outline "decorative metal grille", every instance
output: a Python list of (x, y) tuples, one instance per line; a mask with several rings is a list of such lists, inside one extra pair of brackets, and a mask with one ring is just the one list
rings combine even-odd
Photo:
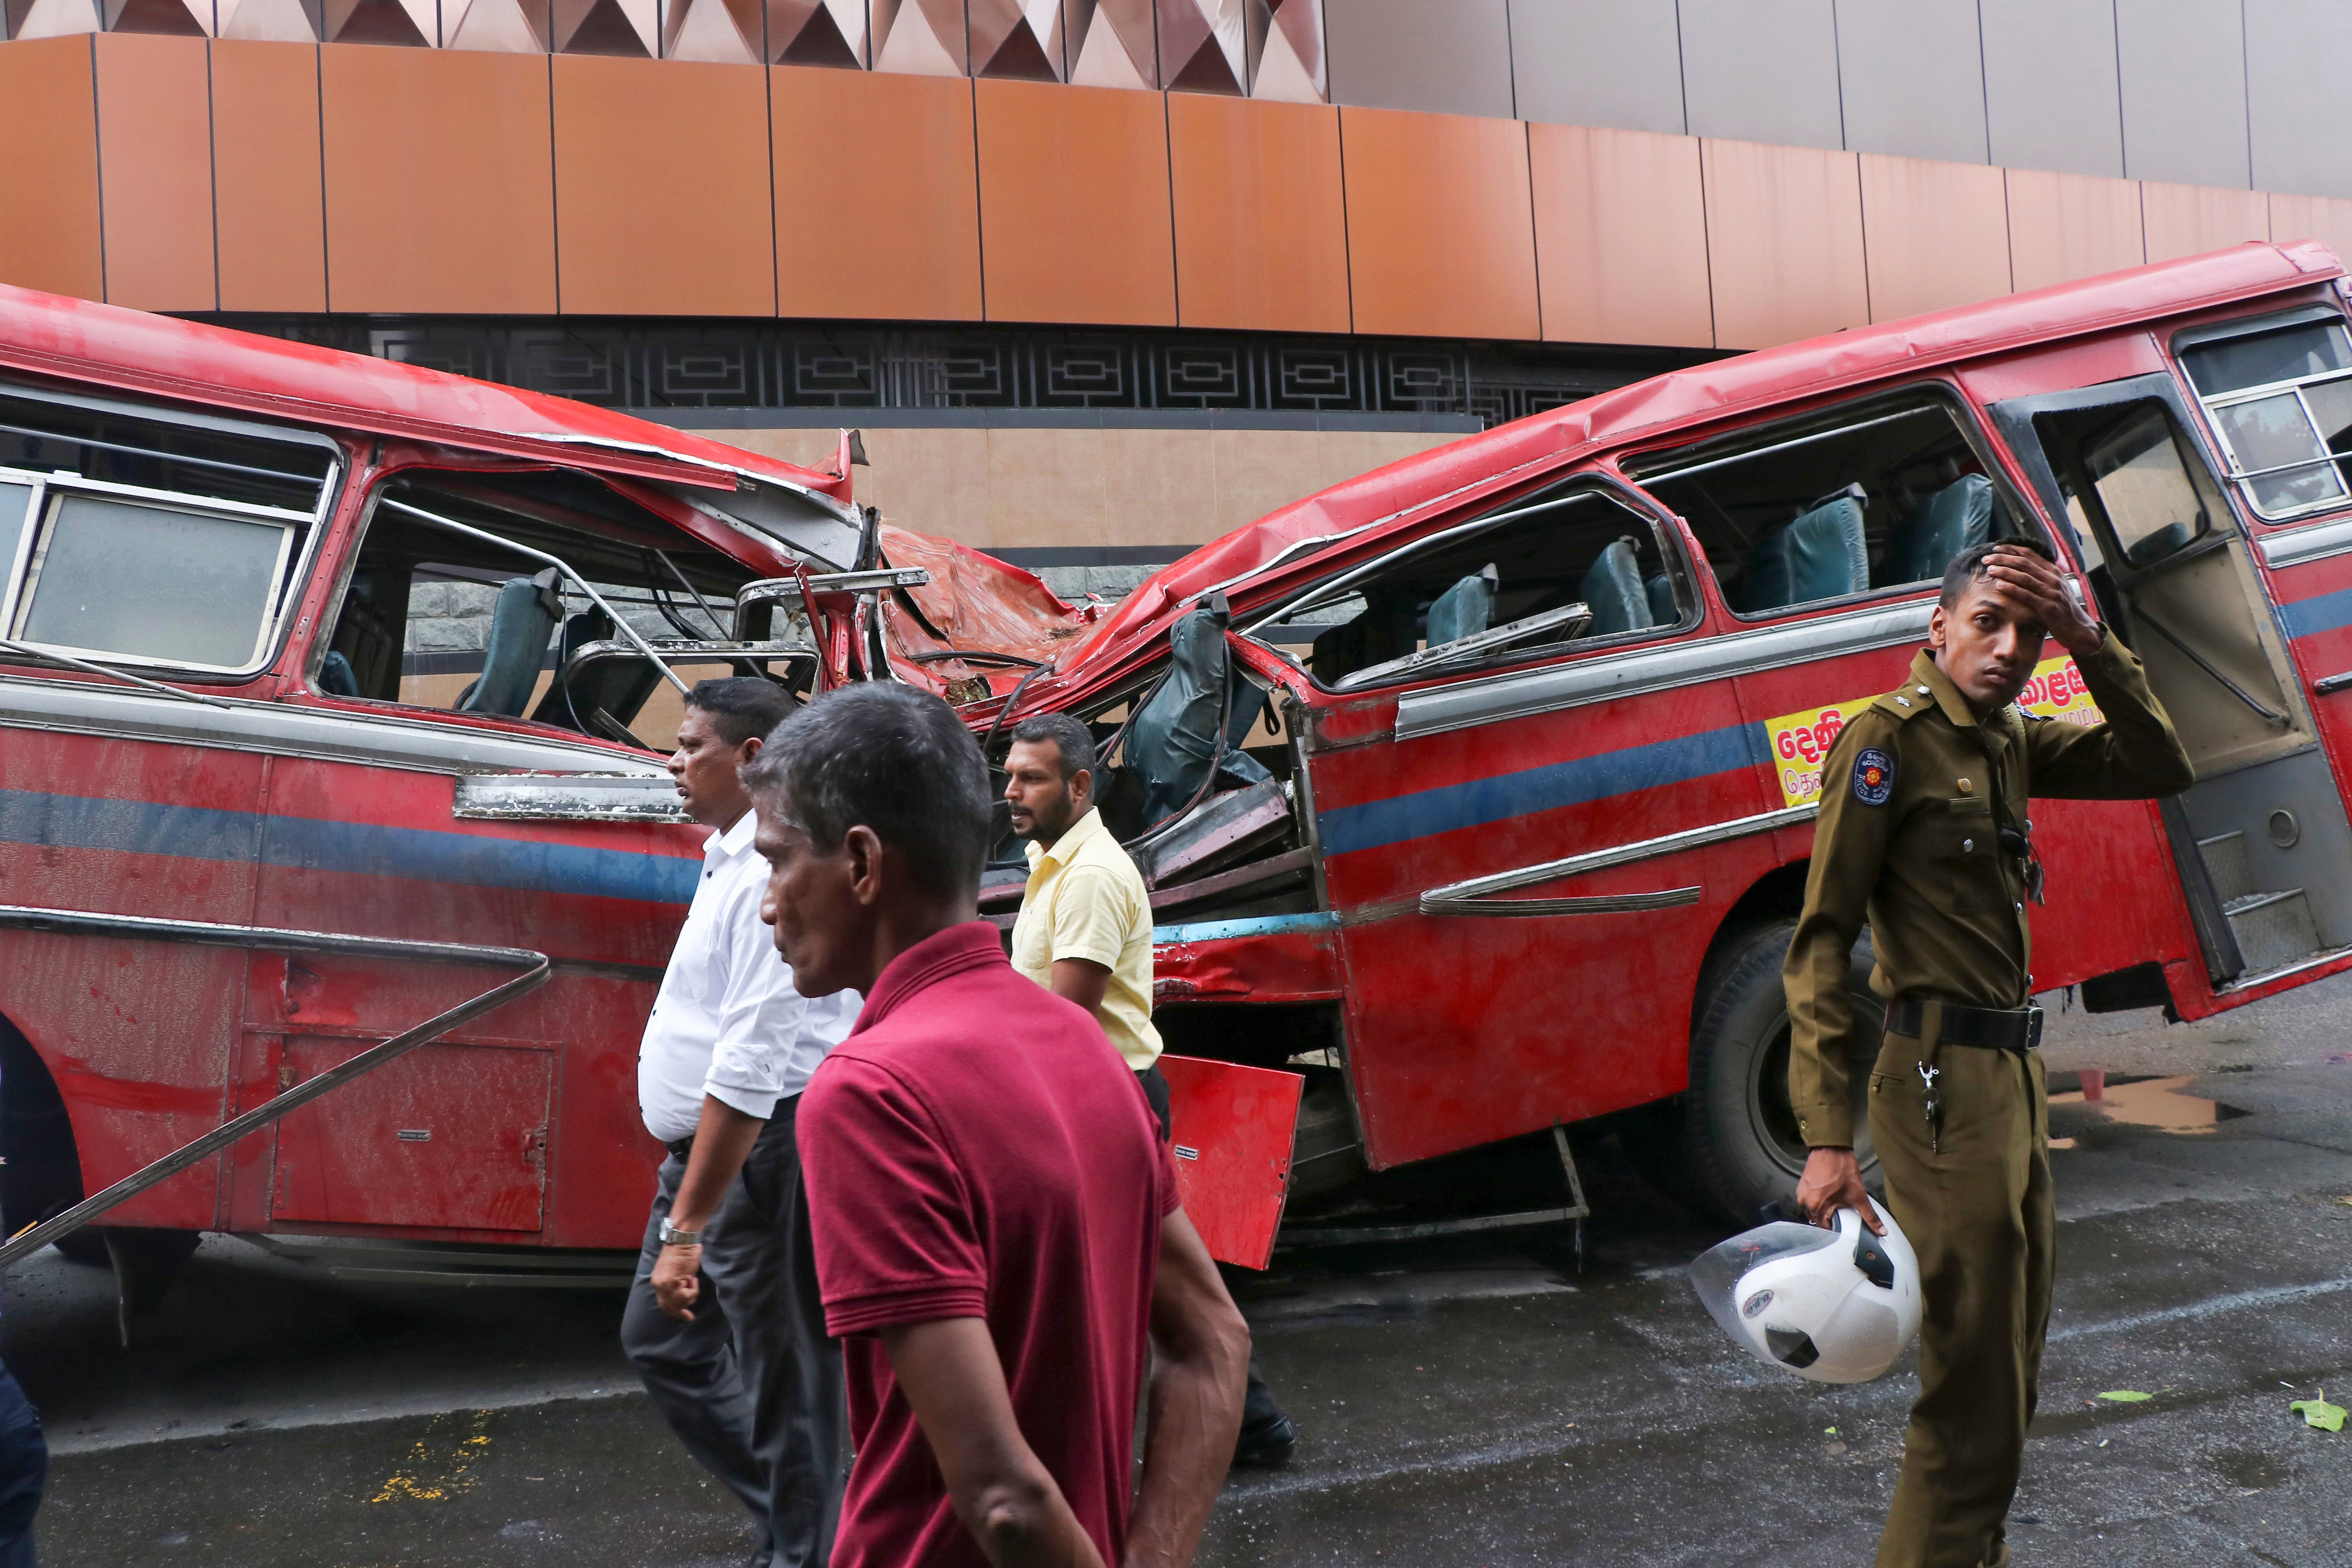
[(1475, 414), (1490, 426), (1576, 400), (1658, 372), (1714, 356), (1699, 353), (1489, 342), (899, 324), (675, 321), (221, 316), (211, 318), (246, 331), (358, 352), (606, 405), (636, 408), (982, 408)]

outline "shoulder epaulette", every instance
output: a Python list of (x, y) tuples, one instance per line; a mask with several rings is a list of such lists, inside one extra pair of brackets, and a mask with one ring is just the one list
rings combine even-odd
[(1914, 689), (1898, 689), (1875, 698), (1870, 706), (1901, 721), (1906, 721), (1932, 709), (1935, 705), (1932, 697), (1921, 697)]

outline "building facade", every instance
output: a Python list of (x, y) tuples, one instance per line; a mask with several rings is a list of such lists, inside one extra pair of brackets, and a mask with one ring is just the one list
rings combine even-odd
[(2310, 0), (6, 0), (0, 88), (0, 280), (414, 361), (597, 401), (803, 462), (830, 455), (839, 425), (867, 431), (859, 494), (902, 525), (958, 537), (1047, 571), (1065, 590), (1116, 593), (1147, 568), (1314, 489), (1461, 434), (1684, 363), (2251, 239), (2316, 237), (2352, 249), (2352, 149), (2329, 113), (2352, 69), (2352, 5)]

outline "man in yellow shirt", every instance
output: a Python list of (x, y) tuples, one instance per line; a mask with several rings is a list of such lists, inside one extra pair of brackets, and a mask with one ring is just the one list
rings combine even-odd
[[(1141, 874), (1093, 805), (1092, 788), (1097, 763), (1091, 733), (1083, 722), (1066, 713), (1033, 716), (1014, 725), (1005, 763), (1008, 780), (1004, 793), (1015, 834), (1026, 839), (1030, 873), (1013, 934), (1012, 965), (1028, 978), (1092, 1013), (1138, 1076), (1165, 1139), (1170, 1130), (1169, 1087), (1157, 1064), (1162, 1043), (1151, 1021), (1153, 947), (1150, 901)], [(1281, 1465), (1296, 1446), (1294, 1428), (1253, 1361), (1234, 1464)]]

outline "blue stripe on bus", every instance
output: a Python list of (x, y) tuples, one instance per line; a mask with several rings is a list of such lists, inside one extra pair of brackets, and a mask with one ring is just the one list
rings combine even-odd
[(2322, 595), (2278, 605), (2279, 614), (2290, 637), (2301, 637), (2352, 626), (2352, 588)]
[(1336, 930), (1340, 922), (1337, 912), (1320, 911), (1153, 927), (1151, 939), (1155, 945), (1223, 940), (1240, 937)]
[(1680, 784), (1762, 763), (1761, 725), (1741, 724), (1667, 741), (1431, 789), (1381, 801), (1318, 812), (1318, 830), (1326, 854), (1345, 854), (1646, 790)]
[(266, 864), (285, 868), (407, 879), (525, 891), (677, 904), (690, 902), (701, 864), (699, 858), (592, 848), (530, 840), (287, 816), (265, 818), (255, 813), (0, 789), (0, 841), (76, 849), (115, 850), (203, 860)]

